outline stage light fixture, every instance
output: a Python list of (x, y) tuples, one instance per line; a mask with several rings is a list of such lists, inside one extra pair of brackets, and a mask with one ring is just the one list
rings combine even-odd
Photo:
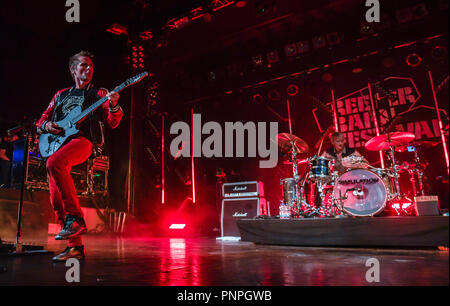
[(257, 56), (253, 56), (252, 59), (253, 68), (255, 68), (262, 67), (264, 63), (263, 60), (263, 56), (261, 55), (255, 55)]
[(296, 46), (297, 48), (297, 53), (299, 54), (309, 52), (311, 48), (310, 47), (310, 42), (308, 40), (304, 40), (304, 41), (297, 42)]
[(391, 27), (391, 20), (388, 14), (382, 13), (380, 16), (380, 22), (376, 22), (375, 25), (375, 29), (378, 31), (382, 31), (387, 29)]
[(135, 44), (131, 46), (131, 54), (130, 58), (131, 60), (132, 68), (136, 70), (140, 69), (144, 69), (144, 50), (143, 46), (138, 44)]
[(324, 36), (322, 35), (318, 35), (320, 36), (313, 37), (312, 40), (313, 47), (316, 49), (322, 48), (326, 46), (326, 40)]
[(399, 24), (400, 24), (412, 21), (413, 19), (413, 14), (411, 8), (407, 7), (409, 8), (406, 8), (400, 9), (396, 11), (396, 17)]
[(396, 62), (394, 57), (390, 56), (383, 58), (382, 61), (382, 65), (386, 68), (391, 68), (396, 65), (395, 64)]
[(107, 29), (105, 30), (113, 34), (118, 35), (127, 35), (128, 33), (127, 27), (119, 24), (115, 23)]
[(254, 94), (253, 97), (253, 102), (255, 102), (257, 104), (261, 104), (264, 100), (263, 96), (260, 94)]
[(322, 77), (322, 79), (324, 82), (329, 83), (333, 80), (333, 75), (329, 72), (327, 71), (323, 73), (321, 79)]
[(256, 0), (255, 2), (256, 8), (256, 12), (257, 16), (260, 16), (265, 15), (271, 13), (275, 13), (276, 9), (275, 0)]
[(433, 47), (431, 51), (431, 55), (434, 59), (439, 60), (446, 59), (444, 58), (448, 57), (448, 51), (446, 47), (438, 45), (438, 46)]
[(335, 45), (340, 44), (341, 40), (339, 34), (336, 32), (331, 32), (333, 33), (329, 33), (326, 35), (328, 43), (331, 46)]
[(286, 56), (289, 57), (295, 56), (297, 52), (296, 47), (296, 45), (294, 44), (287, 44), (289, 45), (285, 45), (284, 50)]
[(236, 0), (235, 6), (239, 8), (245, 7), (247, 5), (247, 1), (242, 0), (238, 0), (237, 2)]
[(290, 96), (294, 96), (298, 94), (299, 92), (299, 87), (296, 85), (292, 84), (288, 86), (286, 90), (288, 95)]
[(406, 62), (408, 66), (413, 67), (418, 67), (422, 62), (422, 58), (419, 54), (415, 53), (410, 53), (406, 58)]
[(144, 41), (144, 40), (148, 40), (152, 38), (153, 38), (153, 33), (149, 30), (147, 30), (143, 32), (138, 36)]
[(412, 12), (413, 12), (414, 19), (421, 19), (427, 16), (428, 15), (428, 11), (426, 7), (425, 2), (424, 4), (423, 2), (416, 5), (412, 8)]
[(365, 21), (362, 21), (360, 25), (360, 35), (364, 36), (371, 35), (374, 33), (374, 25)]
[(281, 100), (281, 96), (278, 90), (274, 89), (271, 89), (268, 93), (268, 99), (271, 101), (276, 102)]
[(272, 51), (267, 53), (267, 60), (269, 65), (275, 63), (279, 61), (279, 56), (277, 51)]
[(216, 79), (216, 75), (214, 71), (210, 71), (207, 73), (207, 77), (209, 81), (215, 81)]
[(350, 60), (350, 61), (352, 68), (352, 73), (354, 74), (358, 74), (362, 72), (363, 72), (364, 69), (363, 68), (360, 61), (360, 57), (359, 56), (357, 57)]

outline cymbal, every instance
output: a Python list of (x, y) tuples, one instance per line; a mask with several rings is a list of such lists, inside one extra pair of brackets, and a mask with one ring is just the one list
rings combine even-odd
[(305, 141), (298, 137), (294, 135), (287, 133), (281, 133), (277, 135), (278, 144), (281, 149), (282, 150), (288, 153), (292, 153), (293, 145), (294, 147), (295, 151), (298, 155), (299, 154), (305, 153), (309, 151), (309, 147), (307, 143)]
[(409, 144), (402, 145), (395, 148), (395, 151), (398, 152), (407, 152), (409, 147), (411, 146), (423, 149), (431, 148), (436, 146), (441, 142), (437, 141), (433, 141), (421, 140), (417, 140), (419, 141), (414, 141)]
[(371, 138), (365, 145), (365, 149), (372, 151), (389, 150), (391, 146), (395, 148), (396, 147), (404, 145), (410, 142), (415, 139), (415, 135), (413, 133), (405, 132), (394, 132), (390, 133), (384, 134)]
[[(308, 163), (309, 160), (306, 158), (307, 159), (303, 159), (297, 160), (297, 165), (300, 165)], [(290, 160), (285, 160), (287, 161), (283, 161), (283, 164), (290, 165), (292, 165), (294, 162)]]

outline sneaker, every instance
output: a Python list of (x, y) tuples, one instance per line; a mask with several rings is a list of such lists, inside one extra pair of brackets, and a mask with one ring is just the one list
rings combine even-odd
[(85, 222), (83, 218), (79, 218), (75, 216), (71, 215), (66, 215), (64, 226), (62, 230), (56, 235), (55, 240), (64, 240), (78, 236), (86, 232), (87, 232), (87, 230)]
[(55, 262), (64, 262), (69, 259), (71, 258), (75, 258), (79, 260), (83, 260), (85, 259), (84, 246), (77, 246), (73, 247), (67, 247), (63, 252), (56, 256), (51, 259)]

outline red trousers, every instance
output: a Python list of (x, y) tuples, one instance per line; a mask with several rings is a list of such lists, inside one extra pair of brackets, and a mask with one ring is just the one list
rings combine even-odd
[[(67, 214), (83, 217), (73, 180), (70, 173), (72, 166), (80, 164), (86, 161), (92, 153), (92, 143), (84, 137), (80, 136), (72, 139), (48, 158), (46, 164), (49, 182), (50, 200), (56, 215), (58, 223), (63, 225)], [(68, 240), (68, 247), (79, 246), (83, 244), (80, 236)]]

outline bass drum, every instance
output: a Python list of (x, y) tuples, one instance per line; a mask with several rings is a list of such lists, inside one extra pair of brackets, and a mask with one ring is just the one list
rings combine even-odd
[(367, 216), (373, 216), (381, 212), (385, 209), (387, 198), (387, 190), (384, 182), (382, 178), (374, 172), (366, 169), (352, 169), (341, 175), (335, 182), (333, 193), (333, 198), (342, 209), (349, 215), (362, 217)]

